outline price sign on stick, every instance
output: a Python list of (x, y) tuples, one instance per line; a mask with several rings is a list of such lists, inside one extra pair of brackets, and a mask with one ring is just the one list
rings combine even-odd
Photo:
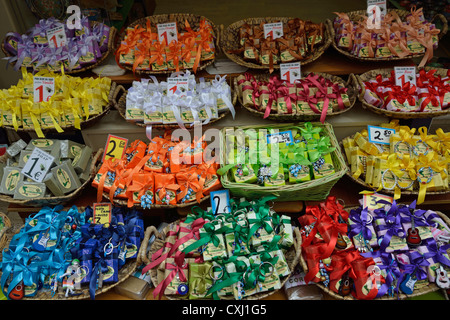
[(414, 67), (394, 67), (395, 75), (395, 81), (397, 86), (402, 86), (406, 83), (410, 81), (411, 85), (416, 85), (416, 68)]
[(280, 64), (280, 76), (282, 80), (286, 80), (290, 83), (294, 83), (296, 80), (301, 79), (301, 69), (300, 62), (295, 62), (297, 63), (288, 63)]
[(67, 43), (67, 39), (64, 27), (64, 25), (62, 25), (48, 30), (47, 33), (47, 38), (49, 45), (49, 47), (53, 48), (57, 48), (65, 46)]
[(177, 91), (180, 92), (180, 97), (186, 96), (185, 95), (189, 88), (189, 78), (187, 77), (176, 77), (172, 78), (167, 78), (167, 83), (168, 87), (167, 90), (167, 94), (170, 96), (174, 95)]
[(93, 223), (96, 224), (109, 224), (111, 221), (112, 204), (110, 203), (94, 203), (93, 208)]
[(278, 132), (278, 133), (267, 134), (267, 142), (268, 144), (275, 143), (291, 143), (294, 141), (292, 131), (289, 130), (289, 131)]
[(230, 197), (229, 190), (217, 190), (219, 191), (210, 192), (210, 197), (212, 208), (213, 214), (216, 215), (230, 212)]
[(390, 136), (396, 133), (395, 129), (387, 128), (372, 126), (368, 125), (368, 137), (369, 142), (377, 144), (382, 144), (389, 145), (390, 143)]
[(36, 103), (45, 102), (47, 101), (52, 97), (55, 92), (55, 79), (51, 77), (34, 77), (33, 80), (33, 84), (34, 102)]
[(109, 135), (107, 141), (105, 148), (105, 151), (103, 155), (102, 162), (110, 158), (121, 159), (125, 153), (128, 142), (128, 139), (112, 135)]
[(263, 25), (264, 31), (264, 37), (267, 38), (270, 36), (272, 39), (273, 40), (279, 38), (280, 38), (284, 35), (283, 30), (283, 23), (281, 22), (277, 22), (279, 23), (268, 23)]
[(167, 45), (171, 43), (174, 39), (177, 43), (178, 42), (178, 38), (177, 27), (176, 22), (170, 22), (172, 23), (157, 24), (158, 36), (160, 42), (166, 41)]
[(393, 199), (393, 198), (388, 196), (375, 193), (371, 194), (364, 194), (363, 197), (363, 208), (367, 208), (366, 207), (370, 210), (374, 210), (382, 208), (385, 204), (384, 203), (380, 203), (377, 201), (383, 200), (392, 203)]
[(38, 148), (34, 148), (34, 149), (24, 167), (22, 170), (22, 174), (36, 182), (41, 182), (44, 180), (45, 176), (51, 167), (54, 161), (54, 157)]

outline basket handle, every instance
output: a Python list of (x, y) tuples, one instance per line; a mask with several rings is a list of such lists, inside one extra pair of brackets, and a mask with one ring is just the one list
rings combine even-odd
[(142, 264), (149, 264), (151, 261), (148, 259), (147, 254), (147, 250), (149, 241), (152, 235), (155, 235), (155, 237), (160, 237), (160, 234), (158, 230), (153, 226), (148, 226), (145, 232), (144, 238), (141, 245), (138, 256), (138, 262)]
[(223, 24), (220, 24), (217, 28), (215, 43), (216, 43), (217, 53), (222, 53), (222, 49), (220, 43), (223, 31)]
[(359, 91), (358, 96), (359, 100), (362, 102), (363, 102), (365, 93), (365, 87), (362, 81), (362, 80), (359, 75), (354, 75), (356, 80), (356, 89)]
[(98, 170), (97, 169), (97, 165), (101, 160), (101, 158), (104, 152), (104, 149), (102, 148), (100, 148), (96, 153), (93, 158), (93, 160), (91, 164), (90, 173), (91, 177), (94, 177)]
[(112, 99), (113, 103), (115, 108), (118, 109), (118, 102), (122, 96), (122, 95), (126, 93), (127, 91), (124, 86), (120, 85), (117, 85), (116, 89), (114, 91)]
[(331, 21), (332, 20), (327, 19), (324, 24), (325, 28), (325, 32), (327, 35), (327, 40), (323, 48), (323, 50), (324, 50), (328, 49), (331, 44), (334, 43), (334, 36), (335, 38), (333, 27)]
[(441, 21), (443, 25), (443, 26), (440, 31), (439, 36), (438, 34), (439, 39), (442, 39), (445, 34), (447, 33), (448, 29), (448, 22), (444, 15), (440, 14), (436, 14), (432, 19), (431, 22), (435, 21), (435, 19), (437, 19)]

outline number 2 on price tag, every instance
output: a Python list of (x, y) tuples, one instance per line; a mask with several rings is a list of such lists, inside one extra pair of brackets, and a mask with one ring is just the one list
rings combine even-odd
[(220, 190), (218, 191), (210, 192), (211, 206), (212, 206), (213, 214), (216, 215), (230, 212), (230, 197), (229, 190)]
[(368, 126), (368, 137), (369, 142), (377, 144), (382, 144), (389, 145), (390, 143), (390, 139), (391, 135), (395, 134), (395, 129), (385, 128), (372, 126)]
[(125, 153), (128, 142), (128, 139), (112, 135), (109, 135), (107, 141), (102, 161), (103, 162), (108, 159), (113, 158), (117, 159), (121, 159)]

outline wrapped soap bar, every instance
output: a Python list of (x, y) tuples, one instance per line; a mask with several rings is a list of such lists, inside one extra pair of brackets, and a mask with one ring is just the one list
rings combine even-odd
[(84, 146), (80, 152), (73, 159), (71, 164), (74, 170), (79, 174), (85, 171), (87, 168), (89, 161), (92, 157), (92, 150), (93, 149), (88, 146)]
[(43, 198), (45, 195), (46, 190), (46, 186), (45, 183), (30, 182), (24, 181), (20, 181), (22, 182), (19, 182), (14, 192), (13, 198), (16, 199), (21, 200), (25, 200), (37, 198)]
[(53, 175), (53, 179), (54, 183), (58, 186), (62, 193), (67, 194), (77, 189), (82, 185), (73, 167), (70, 160), (62, 161), (62, 164), (51, 169)]
[(271, 242), (274, 236), (274, 232), (272, 220), (272, 216), (268, 212), (266, 216), (262, 216), (263, 213), (259, 212), (255, 212), (254, 210), (250, 210), (247, 215), (247, 219), (249, 224), (249, 230), (248, 239), (253, 246), (257, 246), (267, 242)]
[(244, 164), (242, 165), (237, 165), (231, 169), (234, 179), (237, 183), (253, 183), (257, 181), (257, 177), (254, 168), (254, 166), (250, 164)]
[(27, 147), (27, 144), (21, 139), (13, 143), (6, 149), (6, 153), (12, 158), (18, 155), (23, 150)]
[(10, 195), (14, 195), (15, 192), (20, 182), (24, 181), (24, 177), (22, 173), (20, 168), (8, 167), (4, 167), (3, 169), (3, 173), (2, 182), (0, 186), (0, 193)]
[(211, 277), (211, 269), (213, 264), (208, 262), (202, 263), (189, 263), (189, 275), (188, 279), (189, 283), (189, 299), (206, 299), (211, 297), (206, 295), (207, 291), (211, 288), (213, 284), (213, 280)]
[(205, 239), (210, 239), (206, 244), (202, 253), (204, 261), (209, 261), (220, 258), (226, 258), (227, 254), (225, 242), (222, 232), (224, 228), (222, 224), (218, 223), (211, 222), (204, 225), (200, 230), (200, 240)]

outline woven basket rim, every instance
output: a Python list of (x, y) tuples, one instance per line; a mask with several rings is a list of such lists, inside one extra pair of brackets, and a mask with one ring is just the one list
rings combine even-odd
[[(351, 74), (349, 76), (349, 81), (351, 78), (355, 85), (350, 85), (350, 82), (346, 83), (342, 78), (337, 76), (325, 73), (317, 72), (307, 72), (304, 76), (311, 74), (321, 75), (325, 78), (344, 85), (346, 88), (351, 89), (351, 94), (349, 94), (350, 106), (345, 108), (344, 110), (340, 110), (326, 115), (327, 118), (337, 116), (350, 110), (354, 107), (358, 96), (356, 88), (356, 80), (355, 75)], [(271, 114), (265, 119), (276, 120), (281, 122), (288, 121), (317, 121), (321, 118), (321, 114), (311, 114), (306, 115), (298, 114), (289, 115), (283, 114)], [(263, 118), (264, 118), (264, 112), (259, 111), (249, 106), (244, 106), (242, 98), (242, 94), (239, 94), (238, 86), (237, 82), (237, 78), (234, 79), (234, 84), (236, 92), (238, 92), (238, 100), (241, 106), (242, 107), (251, 113)], [(269, 79), (270, 75), (266, 74), (260, 75), (255, 75), (255, 78), (262, 79), (264, 80)]]
[[(167, 230), (169, 230), (172, 224), (177, 224), (182, 220), (180, 219), (168, 225), (160, 232), (157, 231), (155, 227), (152, 226), (147, 228), (143, 243), (147, 243), (149, 242), (144, 240), (151, 237), (150, 236), (154, 235), (156, 239), (152, 244), (150, 249), (147, 256), (147, 248), (145, 248), (141, 251), (143, 255), (140, 260), (146, 264), (150, 264), (152, 253), (159, 249), (158, 245), (164, 243), (166, 236)], [(294, 244), (287, 250), (290, 255), (294, 254), (294, 259), (291, 261), (287, 261), (290, 269), (290, 275), (292, 273), (299, 262), (301, 257), (301, 237), (298, 228), (293, 228), (294, 240)], [(285, 276), (281, 282), (281, 288), (273, 291), (268, 291), (259, 293), (249, 296), (243, 298), (243, 300), (256, 300), (265, 298), (282, 289), (284, 285), (291, 275)], [(156, 276), (157, 265), (156, 267), (150, 270), (152, 283), (156, 288), (158, 284)], [(169, 300), (183, 300), (176, 296), (168, 295), (164, 296)], [(233, 300), (233, 297), (222, 297), (222, 300)], [(211, 300), (209, 299), (199, 299), (202, 300)]]
[[(339, 142), (339, 146), (343, 155), (344, 160), (348, 169), (346, 172), (347, 177), (348, 177), (354, 182), (370, 190), (375, 190), (377, 189), (373, 187), (368, 184), (360, 178), (356, 179), (352, 176), (351, 171), (349, 167), (350, 165), (347, 158), (345, 153), (345, 149), (342, 141), (348, 138), (354, 138), (354, 134), (345, 138), (341, 141)], [(446, 190), (448, 191), (427, 191), (426, 194), (429, 195), (441, 195), (450, 193), (450, 189)], [(402, 195), (417, 195), (419, 194), (419, 190), (415, 191), (403, 190), (401, 192)], [(394, 190), (387, 190), (383, 189), (379, 191), (385, 193), (394, 195)]]
[[(219, 49), (219, 45), (217, 42), (219, 32), (217, 27), (211, 20), (204, 16), (190, 13), (175, 13), (171, 14), (162, 14), (149, 16), (138, 19), (129, 24), (119, 35), (119, 43), (125, 39), (126, 33), (126, 28), (133, 28), (138, 25), (145, 26), (147, 19), (153, 22), (162, 19), (166, 18), (166, 21), (177, 17), (184, 18), (188, 18), (188, 17), (197, 19), (199, 21), (204, 19), (211, 25), (214, 32), (213, 36), (215, 40), (216, 39), (215, 43), (216, 49)], [(148, 70), (135, 70), (134, 73), (139, 76), (152, 75), (160, 75), (169, 74), (175, 72), (175, 70), (162, 70), (158, 71)], [(214, 63), (215, 59), (200, 61), (197, 71), (203, 70)], [(133, 68), (127, 65), (123, 64), (118, 64), (120, 67), (129, 71), (133, 71)], [(180, 71), (191, 70), (193, 68), (180, 68)]]
[[(130, 259), (122, 266), (118, 273), (119, 281), (112, 283), (104, 283), (102, 288), (95, 291), (95, 296), (106, 292), (112, 289), (130, 277), (135, 271), (141, 262), (140, 258), (142, 255), (141, 251), (142, 243), (136, 258)], [(50, 293), (46, 291), (41, 291), (37, 293), (35, 297), (25, 297), (21, 300), (77, 300), (90, 299), (89, 287), (84, 287), (81, 294), (75, 296), (69, 297), (65, 297), (63, 292), (61, 292), (61, 288), (56, 296), (52, 297)], [(22, 227), (14, 232), (8, 232), (5, 234), (7, 239), (8, 240), (3, 243), (0, 242), (0, 258), (1, 260), (3, 249), (8, 248), (11, 241), (14, 235), (20, 232), (20, 231), (24, 225), (22, 223)], [(78, 210), (84, 210), (84, 207), (78, 207)], [(0, 276), (2, 275), (2, 271), (0, 269)]]
[[(414, 290), (415, 293), (408, 295), (403, 293), (399, 293), (398, 298), (403, 300), (408, 298), (415, 297), (422, 295), (440, 290), (440, 289), (435, 283), (431, 283), (424, 288), (418, 290)], [(331, 296), (339, 300), (357, 300), (351, 294), (346, 296), (342, 296), (335, 292), (330, 289), (321, 283), (312, 283)], [(439, 211), (435, 211), (438, 216), (443, 219), (446, 224), (450, 227), (450, 218), (446, 215)], [(306, 274), (308, 270), (307, 264), (302, 254), (300, 257), (300, 265)], [(397, 294), (393, 297), (388, 296), (384, 295), (381, 297), (372, 300), (397, 300)], [(353, 209), (359, 208), (359, 206), (354, 207), (343, 207), (348, 213)]]
[[(373, 112), (382, 115), (392, 118), (399, 119), (433, 118), (434, 117), (446, 115), (450, 113), (450, 108), (445, 109), (447, 110), (424, 112), (411, 112), (391, 111), (377, 107), (366, 102), (364, 98), (365, 88), (363, 82), (375, 79), (376, 75), (380, 74), (383, 75), (390, 76), (391, 72), (395, 68), (382, 68), (368, 71), (359, 75), (355, 75), (358, 82), (358, 86), (360, 90), (360, 93), (357, 98), (361, 101), (363, 108), (368, 109)], [(436, 74), (445, 75), (447, 74), (447, 69), (442, 68), (426, 67), (420, 68), (416, 66), (416, 72), (417, 72), (423, 69), (427, 72), (431, 70), (436, 70)]]
[[(297, 192), (310, 190), (316, 187), (332, 183), (333, 184), (337, 182), (347, 171), (348, 169), (330, 123), (326, 122), (323, 124), (319, 122), (312, 122), (313, 126), (320, 126), (326, 130), (328, 135), (330, 138), (331, 145), (336, 148), (331, 154), (335, 168), (335, 173), (319, 179), (314, 179), (305, 182), (292, 184), (287, 184), (283, 186), (269, 187), (260, 186), (255, 184), (241, 183), (232, 182), (228, 177), (228, 173), (221, 176), (221, 181), (224, 188), (229, 189), (233, 194), (233, 190), (246, 190), (247, 192), (252, 191), (264, 194), (276, 194), (288, 191), (293, 191)], [(292, 123), (284, 123), (282, 124), (272, 124), (271, 127), (278, 128), (284, 128), (298, 126)], [(232, 127), (239, 129), (246, 129), (251, 128), (255, 129), (268, 127), (265, 125), (258, 125), (256, 126), (246, 126)], [(223, 157), (223, 152), (220, 152), (221, 163), (225, 163)], [(224, 150), (224, 142), (222, 138), (221, 142), (221, 150)], [(223, 134), (226, 129), (231, 127), (226, 127), (221, 130)]]
[[(102, 64), (113, 51), (114, 39), (117, 33), (117, 29), (111, 25), (110, 29), (108, 41), (108, 50), (103, 53), (101, 58), (97, 59), (95, 63), (91, 64), (88, 65), (82, 68), (74, 70), (69, 70), (63, 72), (66, 74), (76, 74), (84, 72), (92, 69)], [(4, 45), (5, 43), (9, 37), (5, 37), (2, 42), (1, 44), (1, 48), (6, 57), (12, 57), (12, 55), (5, 49)], [(100, 22), (94, 21), (90, 21), (90, 26), (94, 26)], [(56, 70), (52, 72), (58, 73), (61, 72)], [(15, 62), (10, 65), (15, 66)]]
[[(8, 195), (0, 194), (0, 201), (6, 202), (10, 204), (14, 204), (24, 206), (38, 207), (46, 205), (52, 205), (63, 204), (73, 200), (82, 194), (82, 193), (86, 188), (92, 181), (96, 173), (96, 164), (101, 161), (101, 157), (104, 150), (101, 148), (91, 156), (92, 161), (90, 171), (89, 179), (82, 183), (79, 188), (66, 195), (62, 196), (58, 196), (48, 197), (29, 199), (23, 200), (13, 199), (13, 197)], [(3, 155), (2, 157), (4, 160), (5, 158)]]
[[(379, 62), (406, 60), (414, 58), (422, 57), (426, 53), (421, 53), (410, 55), (406, 57), (374, 58), (366, 57), (359, 57), (352, 54), (338, 47), (335, 38), (335, 31), (331, 20), (327, 18), (326, 23), (329, 27), (332, 37), (332, 47), (340, 53), (344, 55), (349, 58), (360, 61), (364, 61)], [(448, 24), (446, 19), (442, 14), (438, 14), (430, 21), (432, 22), (435, 18), (439, 18), (444, 24), (444, 27), (439, 34), (440, 40), (447, 32), (448, 28)], [(357, 11), (346, 12), (346, 13), (352, 21), (357, 20), (357, 16), (366, 15), (366, 10), (355, 10)], [(400, 9), (388, 9), (388, 12), (396, 12), (402, 20), (406, 15), (410, 13), (409, 11)]]
[[(255, 23), (258, 23), (266, 21), (280, 21), (284, 22), (291, 19), (295, 19), (295, 17), (259, 17), (255, 18), (248, 18), (233, 22), (223, 30), (223, 35), (220, 36), (221, 41), (220, 46), (222, 50), (229, 59), (238, 64), (245, 67), (252, 69), (262, 69), (269, 70), (270, 67), (252, 62), (245, 61), (243, 58), (236, 54), (228, 52), (231, 48), (226, 44), (225, 40), (225, 36), (229, 33), (234, 29), (239, 27), (243, 24), (256, 20)], [(315, 46), (314, 51), (311, 56), (306, 59), (301, 60), (297, 61), (303, 66), (313, 62), (317, 60), (328, 48), (332, 43), (332, 39), (330, 33), (329, 27), (325, 23), (321, 22), (324, 27), (323, 39), (323, 43), (317, 47)], [(276, 70), (280, 68), (279, 64), (274, 64), (273, 67)], [(238, 43), (238, 39), (234, 39), (234, 43)]]

